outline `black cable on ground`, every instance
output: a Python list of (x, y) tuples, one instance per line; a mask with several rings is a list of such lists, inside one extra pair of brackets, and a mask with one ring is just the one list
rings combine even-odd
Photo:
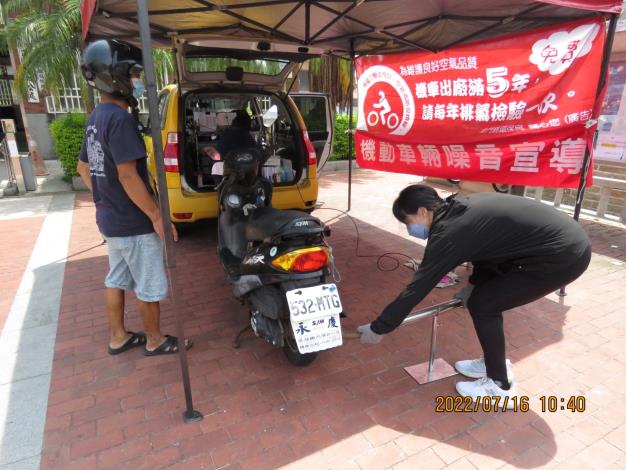
[[(355, 256), (358, 258), (378, 258), (376, 265), (378, 270), (384, 272), (390, 272), (394, 271), (400, 267), (401, 261), (393, 256), (398, 256), (406, 258), (412, 263), (416, 260), (412, 257), (403, 253), (391, 252), (387, 252), (380, 255), (363, 255), (359, 254), (360, 234), (356, 221), (345, 211), (333, 208), (325, 207), (315, 207), (314, 210), (330, 210), (338, 212), (340, 214), (324, 223), (329, 223), (337, 219), (342, 215), (347, 216), (351, 221), (355, 228), (357, 238), (356, 243)], [(390, 268), (385, 268), (381, 265), (384, 259), (392, 260), (395, 264)], [(295, 185), (303, 203), (306, 204), (297, 181)]]
[[(339, 212), (339, 214), (324, 223), (330, 223), (335, 220), (339, 219), (341, 215), (348, 217), (354, 226), (356, 234), (356, 241), (355, 256), (358, 258), (377, 258), (377, 270), (384, 272), (390, 272), (400, 268), (401, 261), (395, 256), (403, 257), (412, 262), (414, 261), (414, 258), (403, 253), (393, 252), (388, 252), (378, 255), (364, 255), (359, 253), (360, 239), (360, 232), (356, 221), (345, 211), (333, 208), (325, 207), (318, 207), (314, 210), (330, 210)], [(392, 260), (394, 263), (392, 267), (385, 268), (382, 263), (384, 259)]]

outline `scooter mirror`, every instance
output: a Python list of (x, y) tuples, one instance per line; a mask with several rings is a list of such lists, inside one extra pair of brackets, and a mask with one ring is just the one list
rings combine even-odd
[(268, 128), (272, 126), (277, 119), (278, 117), (278, 110), (276, 105), (272, 105), (262, 116), (263, 121), (263, 125)]

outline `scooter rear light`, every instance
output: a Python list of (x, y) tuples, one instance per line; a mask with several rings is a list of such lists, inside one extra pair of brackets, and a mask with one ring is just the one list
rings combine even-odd
[(174, 132), (167, 133), (167, 140), (166, 144), (164, 148), (164, 168), (166, 172), (174, 172), (179, 173), (178, 149), (179, 151), (178, 142), (178, 134)]
[(272, 261), (272, 265), (285, 271), (296, 272), (312, 272), (317, 271), (329, 266), (330, 258), (327, 248), (322, 247), (314, 247), (291, 251), (280, 256)]
[(317, 158), (315, 150), (310, 139), (306, 130), (302, 130), (302, 137), (308, 157), (308, 164), (313, 165), (317, 164)]

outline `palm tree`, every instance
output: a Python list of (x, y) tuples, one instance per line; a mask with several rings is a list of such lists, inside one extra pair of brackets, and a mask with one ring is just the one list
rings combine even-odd
[(4, 4), (4, 18), (15, 18), (8, 22), (3, 32), (7, 45), (22, 52), (21, 63), (16, 71), (15, 80), (16, 88), (23, 94), (27, 92), (28, 83), (38, 83), (39, 74), (43, 75), (43, 87), (50, 91), (56, 91), (71, 82), (72, 73), (76, 73), (80, 48), (81, 14), (80, 10), (81, 0), (7, 0)]
[[(72, 76), (76, 73), (89, 111), (94, 107), (93, 90), (87, 86), (78, 70), (81, 40), (81, 0), (6, 0), (3, 5), (5, 18), (14, 17), (0, 34), (0, 47), (3, 40), (12, 48), (18, 48), (22, 53), (21, 63), (16, 71), (15, 84), (20, 93), (26, 94), (29, 83), (38, 83), (39, 75), (43, 76), (43, 87), (50, 92), (57, 92), (72, 82)], [(173, 66), (172, 56), (169, 51), (154, 49), (155, 68), (161, 84), (166, 84), (172, 76)]]
[(174, 56), (170, 50), (153, 48), (153, 58), (156, 76), (156, 81), (159, 86), (164, 86), (172, 81), (174, 74)]

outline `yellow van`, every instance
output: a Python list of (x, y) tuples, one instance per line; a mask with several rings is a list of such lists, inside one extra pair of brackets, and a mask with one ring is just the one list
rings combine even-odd
[[(265, 156), (260, 173), (273, 183), (272, 207), (312, 211), (318, 198), (318, 171), (331, 154), (333, 113), (326, 95), (313, 93), (285, 93), (285, 82), (290, 81), (303, 62), (313, 56), (306, 52), (289, 50), (287, 45), (276, 51), (276, 45), (264, 42), (221, 41), (218, 48), (203, 40), (192, 43), (182, 42), (177, 44), (176, 55), (179, 83), (165, 87), (159, 94), (159, 121), (164, 149), (164, 162), (172, 222), (180, 225), (218, 216), (217, 188), (222, 178), (225, 139), (220, 141), (224, 130), (232, 126), (236, 116), (243, 112), (250, 117), (249, 135)], [(156, 192), (156, 170), (150, 137), (146, 137), (149, 169), (153, 186)], [(268, 112), (276, 119), (264, 119)]]

